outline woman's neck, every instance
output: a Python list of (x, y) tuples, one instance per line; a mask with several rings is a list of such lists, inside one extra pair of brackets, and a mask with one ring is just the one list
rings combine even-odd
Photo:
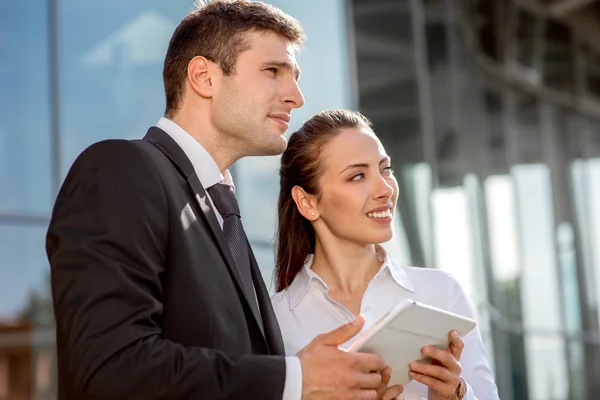
[(315, 245), (315, 251), (313, 263), (311, 268), (328, 286), (330, 294), (334, 293), (341, 297), (348, 299), (357, 297), (361, 299), (369, 283), (378, 271), (382, 263), (378, 258), (375, 245), (360, 245), (339, 240), (329, 240), (325, 242), (317, 238)]

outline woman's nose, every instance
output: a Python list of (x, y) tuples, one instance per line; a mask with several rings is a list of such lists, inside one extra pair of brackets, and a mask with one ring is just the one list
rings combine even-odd
[(379, 176), (376, 189), (376, 197), (379, 198), (387, 198), (391, 197), (394, 193), (394, 189), (392, 185), (382, 176)]

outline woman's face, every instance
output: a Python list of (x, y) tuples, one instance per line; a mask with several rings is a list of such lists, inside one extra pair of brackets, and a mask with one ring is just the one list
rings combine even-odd
[(324, 229), (336, 237), (363, 245), (386, 242), (393, 237), (392, 220), (398, 195), (398, 185), (391, 168), (390, 160), (378, 138), (367, 128), (345, 128), (323, 147), (320, 159), (323, 170), (319, 183), (321, 195), (317, 203), (319, 218), (323, 226), (315, 227), (318, 235)]

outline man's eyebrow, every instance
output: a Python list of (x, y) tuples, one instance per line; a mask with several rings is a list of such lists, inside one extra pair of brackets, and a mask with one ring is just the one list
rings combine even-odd
[(298, 80), (301, 74), (301, 72), (298, 66), (287, 61), (269, 61), (264, 63), (263, 62), (263, 67), (265, 67), (272, 66), (291, 71), (293, 71), (295, 80)]

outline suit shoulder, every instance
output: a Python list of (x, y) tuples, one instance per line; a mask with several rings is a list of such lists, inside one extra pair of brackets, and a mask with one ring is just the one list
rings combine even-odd
[(84, 190), (91, 188), (99, 189), (104, 188), (113, 192), (120, 190), (130, 191), (145, 185), (146, 181), (157, 181), (153, 178), (159, 176), (159, 172), (153, 159), (137, 142), (142, 142), (119, 139), (110, 139), (97, 142), (89, 146), (80, 153), (71, 166), (63, 182), (59, 195), (70, 195), (75, 189)]
[(135, 157), (140, 153), (139, 148), (133, 141), (122, 139), (107, 139), (92, 144), (83, 150), (76, 159), (75, 163), (85, 161), (97, 160), (107, 162), (114, 162), (122, 159), (125, 160), (130, 157)]
[(153, 161), (148, 151), (143, 148), (140, 144), (142, 140), (109, 139), (94, 143), (86, 148), (77, 156), (69, 170), (67, 177), (73, 177), (78, 175), (101, 174), (111, 171), (119, 171), (123, 174), (134, 173), (138, 173), (142, 170), (149, 172), (154, 172)]

